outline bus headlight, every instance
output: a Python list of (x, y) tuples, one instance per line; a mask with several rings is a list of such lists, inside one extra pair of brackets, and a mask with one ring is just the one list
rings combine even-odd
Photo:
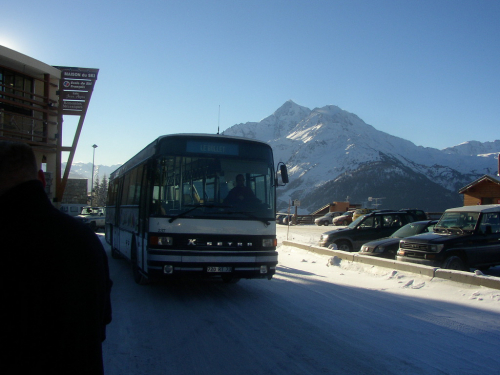
[(169, 246), (173, 245), (173, 237), (167, 236), (151, 236), (150, 239), (150, 245), (153, 246)]
[(266, 238), (262, 240), (262, 246), (265, 247), (273, 247), (277, 246), (277, 239), (270, 238)]

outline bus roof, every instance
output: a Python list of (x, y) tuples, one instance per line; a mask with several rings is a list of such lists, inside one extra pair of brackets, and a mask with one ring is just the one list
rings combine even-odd
[(153, 156), (157, 152), (158, 146), (164, 139), (176, 137), (184, 137), (215, 138), (220, 137), (221, 139), (230, 140), (232, 139), (240, 141), (251, 142), (266, 145), (270, 147), (266, 142), (261, 141), (249, 138), (234, 136), (229, 136), (222, 134), (191, 133), (180, 133), (176, 134), (162, 135), (157, 138), (138, 153), (110, 174), (109, 181), (117, 177)]

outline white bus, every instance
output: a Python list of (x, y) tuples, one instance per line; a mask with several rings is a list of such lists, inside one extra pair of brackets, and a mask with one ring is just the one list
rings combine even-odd
[(113, 258), (125, 258), (131, 262), (135, 281), (141, 285), (158, 278), (179, 276), (198, 277), (220, 276), (224, 282), (236, 282), (241, 278), (272, 278), (277, 266), (275, 209), (276, 203), (276, 186), (289, 182), (286, 167), (282, 162), (275, 173), (272, 149), (268, 144), (250, 139), (220, 135), (190, 134), (162, 135), (110, 175), (106, 216), (106, 240), (111, 246)]

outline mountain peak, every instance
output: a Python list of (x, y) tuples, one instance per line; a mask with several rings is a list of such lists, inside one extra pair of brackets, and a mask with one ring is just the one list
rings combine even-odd
[[(491, 155), (478, 156), (478, 151), (500, 150), (498, 140), (487, 145), (471, 142), (461, 145), (459, 150), (440, 150), (415, 146), (412, 142), (383, 132), (366, 123), (356, 115), (332, 104), (311, 110), (288, 100), (271, 115), (258, 122), (235, 125), (227, 129), (223, 134), (247, 137), (267, 142), (273, 147), (275, 159), (287, 163), (291, 183), (280, 190), (278, 200), (280, 209), (288, 204), (289, 199), (300, 199), (303, 203), (301, 211), (312, 212), (325, 203), (344, 200), (347, 195), (356, 203), (364, 203), (369, 196), (378, 195), (387, 197), (385, 204), (394, 208), (401, 203), (395, 198), (405, 196), (405, 205), (430, 210), (440, 210), (459, 205), (461, 198), (457, 191), (472, 180), (496, 170), (496, 159)], [(403, 194), (403, 183), (411, 182), (421, 187), (420, 194)], [(372, 170), (378, 173), (368, 173)]]
[(282, 117), (292, 117), (297, 115), (302, 116), (306, 113), (307, 113), (306, 117), (311, 111), (306, 107), (301, 106), (297, 104), (293, 101), (292, 100), (288, 100), (271, 115), (279, 118)]

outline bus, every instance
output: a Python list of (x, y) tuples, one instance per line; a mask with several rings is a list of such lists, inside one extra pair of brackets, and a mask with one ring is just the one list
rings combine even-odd
[(272, 148), (264, 142), (238, 137), (202, 134), (174, 134), (159, 137), (110, 175), (106, 211), (105, 239), (110, 246), (112, 258), (124, 258), (131, 263), (135, 283), (146, 284), (151, 280), (179, 277), (217, 277), (228, 283), (234, 283), (243, 278), (272, 278), (275, 273), (278, 258), (276, 232), (276, 187), (288, 183), (288, 176), (285, 164), (280, 162), (275, 170)]

